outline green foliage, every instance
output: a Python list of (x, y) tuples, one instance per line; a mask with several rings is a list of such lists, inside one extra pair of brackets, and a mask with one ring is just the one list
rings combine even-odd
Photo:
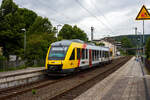
[[(14, 0), (3, 0), (1, 5), (0, 10), (4, 9), (3, 14), (4, 15), (8, 15), (6, 14), (12, 13), (13, 14), (18, 8), (18, 6), (12, 1)], [(2, 13), (2, 12), (1, 11), (1, 13)]]
[(47, 18), (43, 18), (39, 16), (35, 19), (35, 21), (34, 22), (29, 29), (29, 34), (40, 34), (45, 32), (50, 33), (52, 33), (52, 25)]
[[(45, 58), (46, 53), (47, 49), (51, 42), (52, 42), (57, 39), (55, 37), (54, 39), (55, 32), (51, 24), (48, 20), (47, 18), (43, 18), (39, 16), (37, 18), (37, 14), (34, 12), (25, 8), (18, 8), (18, 6), (12, 1), (14, 0), (3, 0), (0, 9), (0, 18), (1, 16), (0, 23), (0, 46), (4, 47), (3, 48), (3, 54), (8, 58), (10, 54), (13, 54), (19, 56), (24, 57), (24, 34), (25, 34), (23, 30), (22, 32), (22, 29), (26, 29), (27, 37), (27, 44), (26, 57), (28, 58), (32, 58), (36, 59)], [(27, 57), (30, 55), (31, 55), (31, 57)], [(4, 9), (3, 11), (2, 13), (2, 9)], [(3, 17), (2, 15), (3, 13)], [(37, 53), (34, 53), (35, 52)]]
[(149, 37), (146, 43), (146, 51), (145, 51), (147, 58), (150, 58), (150, 39)]
[(100, 42), (101, 43), (96, 43), (97, 46), (105, 46), (105, 44)]
[[(84, 41), (87, 41), (88, 39), (86, 33), (82, 30), (76, 26), (73, 26), (73, 27), (67, 24), (64, 25), (59, 34), (59, 36), (57, 39), (54, 37), (57, 31), (56, 27), (53, 27), (51, 23), (48, 19), (49, 18), (43, 18), (40, 16), (39, 16), (34, 12), (25, 8), (20, 8), (12, 1), (14, 0), (3, 0), (1, 5), (0, 8), (0, 47), (2, 47), (4, 56), (9, 60), (9, 55), (17, 55), (17, 59), (19, 57), (24, 58), (27, 60), (27, 64), (30, 66), (32, 66), (34, 60), (39, 61), (37, 60), (45, 59), (48, 48), (51, 43), (57, 41), (55, 40), (70, 39), (80, 39)], [(26, 46), (25, 57), (24, 54), (24, 36), (26, 32), (27, 41), (26, 42)], [(25, 31), (21, 30), (24, 29), (25, 29)]]
[(28, 30), (28, 29), (34, 22), (37, 17), (37, 14), (34, 12), (25, 8), (20, 8), (16, 11), (20, 14), (18, 15), (21, 15), (22, 19), (25, 24), (25, 27), (24, 28)]
[[(123, 37), (121, 41), (122, 47), (122, 48), (126, 49), (127, 48), (133, 48), (134, 46), (133, 47), (132, 43), (129, 38), (125, 37)], [(135, 53), (136, 52), (132, 50), (128, 50), (127, 52), (126, 50), (127, 55), (134, 55)]]
[(28, 39), (27, 44), (26, 57), (28, 60), (27, 66), (28, 64), (28, 66), (32, 66), (33, 64), (33, 60), (36, 60), (34, 59), (38, 60), (45, 59), (47, 51), (49, 46), (52, 42), (56, 41), (56, 38), (54, 37), (55, 33), (54, 29), (51, 24), (48, 20), (47, 18), (37, 17), (33, 24), (30, 27), (28, 32), (27, 41)]
[[(0, 46), (4, 47), (3, 48), (3, 54), (8, 58), (10, 54), (13, 54), (18, 56), (22, 56), (23, 50), (23, 43), (24, 33), (21, 29), (30, 27), (28, 26), (33, 23), (34, 19), (37, 15), (31, 11), (26, 9), (20, 8), (11, 0), (3, 0), (0, 9), (1, 10), (0, 14), (1, 18), (0, 23)], [(3, 13), (2, 11), (3, 8)]]
[(11, 71), (23, 69), (27, 68), (26, 67), (25, 65), (21, 65), (21, 66), (14, 67), (10, 67), (5, 69), (0, 69), (0, 72)]
[(89, 40), (88, 39), (86, 33), (75, 25), (75, 26), (72, 27), (71, 25), (65, 24), (60, 31), (58, 35), (60, 37), (58, 38), (67, 39), (79, 39), (85, 41)]
[(0, 61), (5, 60), (7, 59), (3, 56), (0, 56)]
[(132, 44), (130, 40), (126, 37), (124, 37), (123, 39), (122, 37), (121, 43), (123, 48), (131, 48), (132, 46)]
[(37, 91), (34, 89), (32, 89), (32, 94), (36, 94)]

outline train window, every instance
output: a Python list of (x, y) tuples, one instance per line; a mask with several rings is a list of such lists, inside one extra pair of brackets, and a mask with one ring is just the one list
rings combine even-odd
[(75, 50), (74, 48), (70, 57), (70, 60), (75, 60)]
[(105, 59), (107, 56), (107, 51), (105, 51)]
[(94, 53), (95, 59), (96, 61), (97, 56), (96, 52), (97, 52), (95, 49)]
[(97, 52), (97, 57), (99, 60), (99, 49)]
[(95, 58), (97, 61), (97, 49), (95, 52)]
[(82, 49), (82, 59), (85, 59), (85, 49)]
[(88, 57), (88, 50), (86, 48), (86, 60)]
[(77, 48), (77, 58), (79, 61), (80, 57), (80, 48)]
[(102, 53), (102, 57), (104, 57), (104, 51), (100, 52)]
[(94, 62), (94, 50), (92, 50), (92, 59)]
[(101, 52), (101, 50), (99, 54), (99, 55), (101, 59), (101, 54), (102, 56)]

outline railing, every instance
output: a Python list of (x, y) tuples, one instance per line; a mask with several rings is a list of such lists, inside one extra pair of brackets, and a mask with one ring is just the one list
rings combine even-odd
[(145, 65), (148, 71), (150, 72), (150, 60), (146, 59), (145, 60)]

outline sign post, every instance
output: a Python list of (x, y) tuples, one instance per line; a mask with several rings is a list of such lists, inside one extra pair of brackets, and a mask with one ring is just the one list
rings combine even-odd
[(145, 50), (144, 43), (145, 45), (144, 41), (145, 43), (144, 38), (144, 20), (150, 20), (150, 14), (146, 8), (144, 4), (141, 9), (136, 18), (136, 20), (143, 20), (143, 62), (145, 66)]

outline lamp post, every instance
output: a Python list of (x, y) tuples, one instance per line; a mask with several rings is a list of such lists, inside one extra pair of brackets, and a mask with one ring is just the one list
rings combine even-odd
[(141, 32), (137, 31), (139, 32), (137, 32), (139, 36), (138, 37), (138, 41), (139, 47), (138, 45), (139, 49), (138, 48), (139, 51), (139, 55), (140, 57), (142, 53), (141, 52), (142, 44), (142, 40), (141, 36), (142, 36)]
[(20, 30), (24, 31), (24, 57), (25, 57), (26, 45), (26, 29), (25, 28)]
[(58, 28), (63, 25), (59, 24), (57, 26), (57, 30), (56, 37), (58, 41), (58, 35), (59, 31)]

